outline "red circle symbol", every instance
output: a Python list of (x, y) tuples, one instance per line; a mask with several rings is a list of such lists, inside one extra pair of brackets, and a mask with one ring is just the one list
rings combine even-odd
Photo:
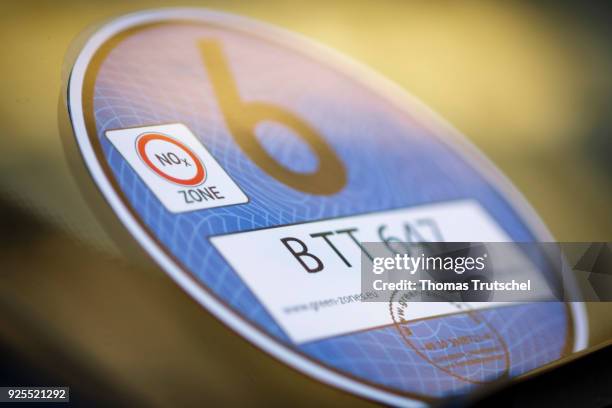
[[(188, 186), (195, 186), (203, 183), (206, 178), (206, 171), (204, 166), (198, 157), (186, 146), (182, 143), (165, 135), (156, 133), (147, 133), (139, 136), (136, 145), (137, 151), (140, 157), (147, 165), (154, 172), (165, 179), (177, 184)], [(146, 151), (146, 145), (152, 141), (162, 141), (173, 145), (181, 150), (191, 159), (192, 164), (186, 159), (180, 159), (181, 161), (176, 161), (166, 160), (169, 165), (187, 165), (185, 166), (195, 165), (196, 169), (196, 173), (193, 177), (187, 178), (180, 178), (172, 176), (158, 166), (151, 160)], [(167, 160), (167, 156), (162, 155), (161, 164), (164, 156)], [(174, 154), (173, 158), (178, 156)]]

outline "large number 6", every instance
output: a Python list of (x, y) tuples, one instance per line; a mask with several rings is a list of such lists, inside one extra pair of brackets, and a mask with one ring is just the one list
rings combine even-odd
[[(344, 167), (332, 149), (320, 135), (308, 124), (293, 113), (272, 104), (260, 102), (244, 102), (241, 98), (225, 57), (219, 44), (215, 41), (204, 40), (199, 43), (200, 50), (216, 97), (229, 129), (238, 145), (253, 161), (267, 173), (279, 181), (293, 188), (307, 193), (323, 195), (331, 195), (342, 189), (346, 182), (346, 175)], [(292, 171), (283, 166), (270, 155), (262, 146), (255, 135), (255, 125), (264, 120), (277, 122), (290, 128), (306, 141), (316, 154), (319, 160), (317, 171), (310, 173), (301, 173)]]

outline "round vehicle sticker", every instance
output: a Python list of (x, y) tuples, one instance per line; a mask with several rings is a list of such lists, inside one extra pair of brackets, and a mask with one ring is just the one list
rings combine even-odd
[(366, 303), (360, 289), (360, 243), (380, 241), (390, 237), (408, 240), (407, 231), (431, 241), (486, 242), (552, 240), (544, 226), (506, 179), (452, 128), (409, 95), (367, 69), (299, 36), (238, 16), (197, 9), (165, 9), (126, 15), (104, 25), (87, 40), (72, 69), (68, 86), (68, 110), (77, 142), (91, 175), (119, 219), (156, 262), (201, 305), (242, 336), (285, 363), (321, 381), (359, 395), (394, 405), (418, 405), (461, 393), (502, 378), (513, 378), (586, 347), (586, 322), (582, 304), (551, 302), (477, 306), (477, 314), (452, 303)]

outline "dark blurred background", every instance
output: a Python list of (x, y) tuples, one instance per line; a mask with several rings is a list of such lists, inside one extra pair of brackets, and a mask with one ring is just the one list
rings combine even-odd
[[(0, 34), (3, 56), (0, 68), (0, 149), (0, 252), (2, 280), (0, 287), (0, 352), (7, 357), (1, 366), (2, 383), (73, 385), (85, 403), (104, 389), (110, 401), (124, 400), (125, 405), (187, 405), (201, 401), (232, 403), (262, 403), (274, 396), (274, 401), (305, 404), (358, 403), (357, 399), (315, 383), (276, 362), (225, 329), (184, 294), (155, 266), (135, 263), (115, 245), (82, 197), (67, 161), (58, 129), (58, 107), (64, 58), (71, 43), (84, 29), (114, 16), (141, 9), (168, 6), (202, 6), (245, 15), (295, 31), (345, 53), (401, 85), (451, 122), (499, 166), (531, 203), (559, 241), (612, 241), (611, 195), (612, 191), (612, 15), (608, 4), (564, 1), (516, 2), (290, 1), (286, 2), (220, 1), (211, 2), (105, 1), (5, 1), (0, 6)], [(593, 346), (612, 337), (612, 304), (588, 304)]]

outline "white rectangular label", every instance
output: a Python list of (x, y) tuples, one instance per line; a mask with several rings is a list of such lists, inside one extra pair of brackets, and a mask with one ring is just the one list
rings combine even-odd
[(107, 131), (106, 136), (148, 187), (168, 210), (175, 213), (239, 204), (249, 202), (247, 197), (190, 130), (185, 125), (178, 123)]
[[(292, 225), (213, 237), (211, 241), (295, 343), (300, 343), (390, 324), (392, 320), (387, 302), (360, 302), (357, 296), (361, 291), (360, 267), (361, 251), (358, 242), (381, 242), (381, 235), (407, 241), (404, 236), (406, 223), (426, 241), (489, 242), (508, 242), (509, 238), (490, 216), (474, 201), (456, 201), (445, 203)], [(456, 312), (456, 308), (444, 302), (432, 303), (415, 303), (411, 308), (410, 318), (414, 319)], [(490, 303), (474, 303), (473, 307), (489, 307)]]

